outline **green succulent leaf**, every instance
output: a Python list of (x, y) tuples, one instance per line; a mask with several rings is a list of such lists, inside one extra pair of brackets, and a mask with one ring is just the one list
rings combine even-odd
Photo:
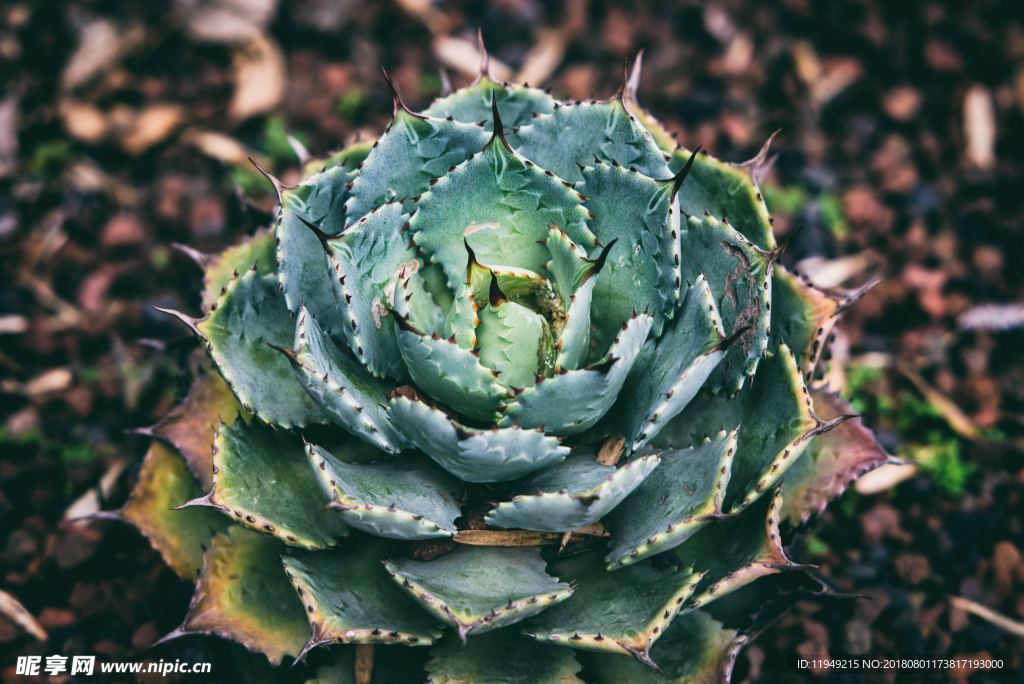
[(463, 642), (467, 635), (485, 632), (519, 622), (567, 599), (574, 589), (545, 573), (545, 564), (537, 549), (521, 548), (462, 547), (429, 563), (402, 559), (385, 562), (385, 567), (397, 584), (405, 589), (426, 611), (454, 628)]
[(329, 241), (330, 261), (337, 299), (345, 320), (343, 330), (348, 344), (360, 361), (374, 374), (400, 381), (406, 378), (407, 374), (395, 336), (396, 332), (391, 313), (396, 307), (396, 301), (402, 301), (407, 317), (414, 317), (415, 323), (433, 330), (443, 317), (443, 312), (433, 301), (417, 276), (421, 263), (406, 239), (404, 228), (408, 222), (399, 203), (387, 203), (373, 210), (351, 226), (339, 237)]
[(687, 448), (660, 453), (661, 463), (603, 523), (612, 535), (611, 549), (606, 559), (609, 570), (630, 565), (653, 555), (667, 551), (683, 543), (712, 519), (722, 514), (722, 505), (737, 441), (736, 430)]
[(332, 334), (340, 338), (343, 320), (338, 309), (326, 260), (319, 239), (307, 228), (307, 223), (318, 226), (326, 235), (337, 235), (345, 225), (344, 204), (349, 195), (348, 186), (356, 176), (355, 170), (345, 165), (336, 165), (303, 180), (297, 187), (280, 189), (280, 207), (275, 228), (277, 276), (288, 310), (295, 314), (302, 305), (308, 307)]
[(497, 372), (483, 365), (473, 352), (462, 347), (456, 342), (422, 334), (416, 330), (407, 328), (398, 332), (399, 347), (415, 385), (434, 399), (468, 417), (485, 422), (493, 422), (510, 392), (496, 380)]
[(524, 633), (531, 638), (557, 645), (592, 651), (599, 651), (629, 655), (650, 666), (656, 667), (650, 657), (650, 649), (672, 622), (696, 587), (702, 575), (685, 570), (657, 569), (648, 562), (639, 563), (616, 573), (607, 573), (595, 555), (574, 564), (580, 571), (571, 575), (577, 583), (574, 598), (552, 608), (528, 623)]
[(625, 323), (621, 332), (612, 342), (605, 361), (584, 369), (566, 371), (559, 375), (544, 379), (532, 387), (521, 390), (507, 404), (500, 426), (519, 425), (526, 428), (543, 427), (548, 434), (569, 435), (585, 431), (594, 425), (612, 406), (653, 325), (653, 317), (640, 313)]
[(595, 156), (603, 161), (617, 163), (657, 180), (672, 176), (664, 153), (659, 150), (653, 139), (626, 109), (618, 98), (605, 101), (556, 105), (551, 113), (541, 115), (515, 133), (510, 140), (518, 152), (542, 168), (549, 170), (561, 178), (574, 183), (584, 179), (578, 166), (592, 163)]
[(522, 488), (522, 492), (537, 492), (533, 494), (520, 494), (494, 508), (485, 518), (487, 524), (498, 527), (543, 531), (566, 532), (584, 527), (600, 520), (631, 494), (658, 466), (660, 459), (657, 455), (649, 455), (630, 461), (618, 468), (597, 463), (590, 454), (579, 454), (551, 467), (526, 482)]
[(203, 552), (213, 535), (226, 529), (230, 525), (224, 517), (213, 511), (198, 509), (172, 510), (177, 506), (200, 495), (200, 487), (186, 466), (185, 461), (169, 447), (154, 441), (147, 452), (136, 482), (127, 501), (120, 511), (120, 516), (132, 524), (142, 533), (170, 567), (182, 578), (189, 581), (193, 580), (202, 565)]
[(318, 446), (307, 445), (307, 456), (323, 492), (331, 499), (329, 507), (335, 509), (346, 523), (359, 530), (377, 536), (395, 539), (424, 539), (453, 536), (455, 530), (454, 521), (461, 513), (458, 503), (458, 483), (424, 459), (405, 458), (364, 463), (346, 463)]
[(159, 438), (174, 446), (182, 455), (192, 473), (204, 489), (208, 490), (212, 484), (212, 454), (210, 448), (218, 423), (232, 424), (241, 414), (241, 407), (221, 376), (211, 370), (204, 370), (194, 380), (185, 399), (155, 425), (144, 432)]
[(593, 212), (592, 227), (599, 240), (606, 245), (616, 242), (597, 280), (591, 314), (598, 348), (603, 349), (622, 323), (629, 319), (634, 311), (647, 310), (654, 318), (654, 335), (659, 336), (667, 319), (672, 317), (680, 298), (679, 210), (674, 205), (672, 181), (656, 181), (636, 171), (617, 165), (598, 163), (583, 169), (580, 190), (587, 198), (587, 206)]
[(223, 290), (238, 274), (254, 268), (260, 276), (275, 273), (275, 244), (273, 232), (261, 230), (236, 245), (228, 248), (213, 256), (200, 255), (189, 250), (190, 254), (198, 255), (200, 263), (205, 263), (203, 277), (204, 283), (201, 306), (203, 310), (208, 310), (219, 298)]
[(793, 350), (808, 381), (813, 372), (836, 323), (841, 309), (841, 302), (803, 280), (777, 263), (774, 267), (774, 288), (771, 317), (772, 341), (783, 343)]
[(321, 510), (324, 500), (303, 456), (303, 447), (299, 438), (287, 432), (274, 430), (255, 421), (248, 424), (241, 421), (218, 428), (213, 445), (214, 474), (211, 492), (189, 502), (187, 506), (208, 506), (221, 510), (242, 525), (277, 538), (289, 545), (317, 549), (333, 546), (345, 532), (345, 527)]
[(677, 618), (651, 650), (650, 657), (659, 665), (659, 672), (637, 662), (608, 654), (584, 653), (580, 656), (596, 684), (619, 684), (626, 682), (633, 684), (716, 684), (723, 681), (729, 681), (733, 664), (739, 649), (747, 641), (735, 630), (729, 629), (703, 611), (692, 611)]
[(354, 171), (358, 169), (372, 149), (372, 141), (366, 140), (358, 140), (323, 157), (312, 158), (302, 164), (302, 178), (306, 179), (327, 171), (336, 166), (341, 166)]
[(745, 399), (743, 422), (740, 429), (739, 442), (726, 495), (726, 508), (730, 513), (742, 510), (780, 480), (814, 435), (827, 430), (839, 423), (825, 424), (814, 415), (808, 390), (802, 379), (794, 357), (783, 344), (772, 357), (764, 361)]
[(496, 371), (498, 380), (508, 388), (528, 387), (535, 384), (537, 376), (543, 376), (553, 345), (549, 326), (543, 317), (525, 306), (512, 301), (502, 301), (494, 305), (485, 306), (479, 311), (480, 323), (477, 329), (480, 363)]
[(431, 658), (426, 665), (429, 684), (580, 684), (584, 681), (577, 676), (581, 668), (573, 653), (565, 649), (552, 649), (525, 638), (508, 629), (475, 636), (464, 645), (453, 639), (447, 639), (431, 650)]
[[(702, 216), (705, 212), (726, 219), (752, 242), (763, 250), (770, 251), (776, 246), (768, 210), (750, 169), (721, 161), (706, 154), (698, 154), (685, 182), (679, 190), (678, 199), (681, 210), (690, 216)], [(691, 157), (691, 151), (678, 147), (672, 154), (670, 163), (672, 174), (682, 169)]]
[(625, 436), (632, 450), (639, 450), (658, 434), (664, 426), (682, 412), (702, 387), (724, 356), (724, 332), (712, 294), (703, 275), (699, 275), (688, 291), (683, 305), (656, 343), (645, 348), (634, 365), (613, 409), (608, 415), (606, 431)]
[(204, 339), (211, 357), (233, 392), (245, 409), (254, 413), (263, 421), (283, 427), (300, 427), (313, 423), (326, 422), (327, 416), (309, 395), (294, 375), (287, 359), (270, 346), (288, 346), (291, 342), (295, 328), (273, 276), (261, 276), (251, 270), (230, 283), (210, 314), (196, 324), (197, 331)]
[(417, 115), (398, 106), (392, 121), (364, 161), (357, 177), (353, 180), (349, 199), (345, 202), (346, 220), (350, 225), (372, 209), (389, 201), (400, 200), (409, 204), (414, 197), (426, 191), (430, 185), (430, 181), (443, 175), (450, 167), (458, 165), (483, 147), (489, 137), (482, 126)]
[(733, 398), (704, 391), (683, 412), (670, 422), (651, 443), (657, 448), (677, 448), (686, 447), (720, 431), (739, 427), (739, 439), (724, 503), (725, 512), (737, 512), (757, 500), (766, 490), (779, 481), (814, 436), (826, 432), (842, 422), (846, 416), (823, 422), (814, 415), (809, 393), (793, 356), (787, 347), (780, 345), (774, 353), (760, 364), (752, 383)]
[(409, 646), (429, 645), (442, 636), (435, 622), (391, 581), (381, 564), (380, 555), (386, 549), (375, 545), (316, 553), (292, 550), (282, 557), (285, 572), (305, 608), (312, 632), (305, 650), (326, 643), (402, 644)]
[(771, 263), (772, 255), (760, 249), (729, 224), (706, 215), (701, 219), (691, 217), (680, 234), (681, 250), (686, 255), (682, 269), (683, 278), (688, 283), (694, 283), (703, 275), (712, 292), (724, 329), (730, 333), (739, 330), (745, 331), (726, 356), (710, 385), (713, 391), (723, 390), (732, 395), (740, 390), (747, 378), (755, 373), (759, 362), (767, 350), (772, 296)]
[(543, 243), (551, 226), (556, 225), (568, 234), (572, 240), (588, 248), (596, 243), (586, 223), (587, 215), (578, 193), (525, 160), (505, 145), (498, 135), (484, 148), (441, 178), (418, 200), (415, 213), (410, 222), (413, 242), (435, 263), (443, 269), (453, 292), (465, 281), (469, 257), (466, 248), (467, 243), (481, 263), (517, 267), (540, 273), (551, 256)]
[(272, 665), (278, 665), (285, 656), (297, 657), (309, 632), (303, 610), (280, 565), (279, 556), (284, 547), (279, 542), (234, 525), (226, 531), (214, 537), (203, 559), (203, 566), (187, 616), (183, 624), (168, 635), (164, 640), (194, 633), (215, 635), (238, 642), (250, 650), (265, 654)]
[(368, 373), (364, 367), (342, 353), (324, 332), (308, 310), (302, 307), (298, 315), (294, 351), (284, 350), (295, 367), (298, 378), (310, 394), (336, 422), (354, 435), (389, 453), (397, 453), (408, 443), (392, 424), (388, 411), (388, 387)]
[(591, 352), (591, 311), (596, 278), (588, 278), (570, 299), (570, 304), (566, 313), (562, 329), (556, 346), (558, 353), (555, 364), (556, 371), (581, 369)]
[[(870, 430), (865, 427), (859, 416), (839, 425), (829, 432), (816, 436), (787, 472), (783, 481), (783, 501), (782, 516), (794, 525), (805, 523), (813, 516), (821, 512), (830, 501), (839, 496), (854, 479), (887, 462), (889, 456)], [(811, 389), (814, 411), (819, 419), (828, 422), (853, 413), (852, 407), (839, 395), (825, 388)]]
[(540, 89), (512, 84), (500, 84), (484, 75), (472, 84), (434, 101), (422, 114), (438, 118), (452, 117), (455, 121), (466, 123), (483, 122), (485, 131), (492, 131), (492, 98), (496, 103), (505, 126), (509, 129), (528, 124), (535, 116), (553, 111), (555, 102), (552, 97)]
[(683, 566), (688, 566), (704, 575), (689, 606), (693, 608), (705, 605), (762, 577), (799, 567), (790, 560), (782, 547), (779, 525), (779, 517), (782, 503), (781, 490), (776, 489), (773, 495), (763, 497), (743, 512), (717, 520), (705, 526), (674, 550), (674, 555)]
[[(170, 636), (206, 631), (235, 639), (276, 662), (330, 642), (337, 648), (313, 655), (317, 684), (387, 682), (710, 682), (729, 678), (738, 649), (782, 609), (803, 577), (784, 551), (778, 521), (803, 524), (858, 475), (889, 458), (840, 398), (811, 382), (839, 314), (869, 288), (823, 291), (783, 268), (759, 183), (770, 163), (767, 143), (751, 161), (735, 165), (677, 147), (669, 130), (639, 105), (640, 56), (613, 99), (560, 103), (538, 89), (494, 81), (482, 41), (479, 78), (416, 114), (403, 103), (392, 83), (394, 115), (383, 135), (317, 160), (291, 139), (302, 181), (291, 187), (265, 173), (281, 201), (275, 227), (215, 256), (178, 246), (203, 269), (203, 319), (168, 310), (198, 334), (219, 375), (200, 369), (189, 396), (163, 420), (137, 432), (156, 439), (124, 508), (96, 516), (131, 521), (186, 579), (203, 563), (189, 616)], [(265, 664), (238, 670), (253, 680), (272, 680)], [(433, 647), (376, 649), (372, 644)]]
[(493, 430), (477, 430), (461, 425), (442, 411), (420, 400), (399, 396), (392, 400), (391, 417), (395, 425), (399, 426), (405, 437), (449, 472), (466, 482), (495, 482), (515, 479), (562, 460), (569, 454), (569, 448), (560, 445), (558, 439), (537, 430), (512, 427)]

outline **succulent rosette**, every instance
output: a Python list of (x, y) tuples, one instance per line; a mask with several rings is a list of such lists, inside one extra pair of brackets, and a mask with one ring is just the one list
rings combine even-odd
[[(768, 152), (737, 166), (680, 147), (636, 100), (640, 60), (608, 100), (566, 103), (537, 88), (495, 82), (484, 67), (477, 81), (415, 113), (395, 94), (394, 118), (378, 139), (304, 165), (305, 177), (293, 188), (273, 180), (281, 204), (274, 228), (218, 255), (194, 254), (205, 270), (202, 318), (175, 312), (198, 336), (215, 370), (199, 374), (186, 401), (149, 431), (156, 437), (122, 517), (136, 524), (181, 576), (198, 581), (188, 616), (172, 636), (208, 632), (239, 641), (276, 664), (320, 646), (378, 644), (376, 680), (453, 682), (698, 681), (728, 676), (735, 654), (755, 628), (754, 614), (779, 592), (774, 580), (799, 571), (782, 546), (779, 523), (800, 524), (885, 455), (841, 399), (813, 380), (824, 345), (850, 294), (822, 292), (784, 269), (757, 181)], [(339, 673), (359, 661), (359, 676), (368, 681), (366, 647), (330, 646)]]

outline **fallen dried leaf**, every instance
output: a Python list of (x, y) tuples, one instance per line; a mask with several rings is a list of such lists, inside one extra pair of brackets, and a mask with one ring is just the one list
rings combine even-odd
[(996, 544), (993, 552), (992, 567), (997, 587), (1005, 595), (1011, 595), (1018, 577), (1024, 577), (1024, 557), (1016, 546), (1011, 541), (1001, 541)]
[(4, 315), (0, 316), (0, 334), (21, 334), (27, 331), (29, 327), (29, 320), (23, 316), (15, 314), (10, 315)]
[(1015, 302), (1004, 304), (980, 304), (972, 307), (960, 315), (957, 320), (958, 327), (963, 330), (1004, 331), (1024, 327), (1024, 302)]
[(966, 598), (954, 596), (950, 598), (951, 606), (981, 618), (1003, 630), (1019, 637), (1024, 637), (1024, 623), (1013, 620), (985, 606)]
[(5, 617), (41, 642), (47, 641), (48, 637), (46, 632), (31, 613), (12, 595), (0, 589), (0, 614)]
[[(205, 155), (228, 164), (248, 164), (248, 157), (253, 155), (241, 142), (223, 133), (198, 129), (187, 129), (182, 136), (182, 141), (193, 146)], [(259, 157), (253, 157), (259, 162)]]
[(19, 97), (14, 94), (8, 94), (0, 103), (0, 177), (6, 176), (13, 170), (19, 148), (17, 135), (18, 123), (18, 111)]
[(107, 133), (109, 129), (108, 117), (99, 109), (93, 105), (66, 99), (60, 103), (59, 107), (65, 128), (71, 136), (85, 142), (92, 143), (100, 141)]
[(277, 0), (178, 0), (178, 5), (188, 34), (194, 39), (203, 42), (237, 44), (249, 41), (261, 34), (275, 14), (278, 4)]
[(974, 85), (965, 93), (963, 108), (963, 123), (966, 142), (966, 157), (968, 162), (981, 169), (988, 169), (995, 165), (994, 147), (997, 133), (994, 103), (990, 91), (984, 86)]
[(39, 375), (23, 383), (19, 383), (14, 380), (4, 380), (2, 384), (4, 391), (34, 397), (66, 390), (71, 384), (73, 377), (71, 371), (66, 368), (56, 368), (45, 371)]
[(120, 135), (120, 144), (129, 153), (135, 155), (139, 154), (167, 138), (184, 120), (184, 110), (180, 105), (167, 103), (158, 103), (147, 106), (132, 116), (128, 125), (122, 127)]
[(64, 91), (70, 91), (84, 84), (102, 72), (110, 69), (127, 50), (131, 43), (141, 37), (141, 30), (137, 27), (130, 30), (117, 26), (113, 21), (104, 18), (96, 20), (84, 25), (79, 31), (78, 44), (68, 61), (61, 76), (61, 86)]
[(431, 0), (396, 0), (396, 4), (403, 10), (423, 23), (433, 35), (439, 35), (446, 34), (450, 29), (450, 22), (445, 13), (438, 9)]
[(922, 376), (914, 369), (904, 363), (898, 363), (896, 367), (898, 371), (910, 380), (918, 390), (934, 407), (956, 433), (968, 439), (974, 440), (981, 438), (981, 431), (971, 418), (950, 399), (944, 394), (926, 382)]
[(284, 94), (286, 73), (284, 57), (278, 44), (261, 33), (260, 33), (233, 54), (233, 76), (235, 88), (228, 112), (233, 119), (240, 120), (272, 110), (279, 104)]
[(128, 459), (118, 459), (113, 461), (101, 477), (98, 485), (87, 490), (66, 509), (62, 517), (62, 521), (72, 521), (89, 517), (100, 511), (102, 506), (102, 502), (108, 500), (118, 479), (128, 465)]
[(540, 546), (559, 543), (562, 536), (560, 533), (553, 533), (513, 530), (502, 531), (494, 530), (464, 530), (457, 533), (453, 539), (458, 543), (469, 545), (506, 547)]
[(881, 493), (887, 491), (901, 483), (917, 476), (920, 471), (916, 464), (910, 463), (908, 464), (884, 464), (878, 468), (860, 477), (855, 483), (855, 488), (858, 493), (866, 496)]
[[(481, 56), (475, 43), (466, 40), (445, 35), (440, 35), (433, 40), (432, 47), (435, 56), (443, 64), (467, 76), (476, 77), (479, 73)], [(497, 59), (492, 55), (489, 61), (489, 70), (493, 79), (500, 81), (506, 81), (512, 78), (513, 73), (510, 67)]]
[(623, 454), (625, 442), (625, 438), (620, 436), (614, 436), (608, 438), (601, 446), (595, 460), (599, 463), (612, 466), (616, 465)]
[(566, 32), (561, 29), (551, 29), (547, 30), (538, 30), (536, 42), (526, 55), (521, 68), (514, 78), (515, 82), (525, 82), (536, 86), (545, 82), (563, 62), (568, 42)]

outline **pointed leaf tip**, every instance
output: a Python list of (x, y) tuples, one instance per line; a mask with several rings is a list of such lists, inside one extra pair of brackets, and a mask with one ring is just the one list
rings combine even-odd
[(740, 168), (749, 170), (755, 183), (760, 184), (761, 180), (774, 163), (776, 157), (769, 157), (770, 148), (777, 135), (781, 132), (781, 127), (771, 133), (755, 156), (748, 161), (735, 165)]
[(600, 255), (590, 263), (594, 264), (590, 272), (586, 277), (588, 278), (598, 275), (604, 267), (611, 250), (616, 243), (618, 242), (619, 238), (615, 238), (608, 243), (603, 249)]
[(414, 326), (409, 322), (407, 318), (396, 311), (391, 310), (392, 315), (394, 316), (396, 325), (398, 326), (400, 330), (413, 333), (419, 336), (425, 336), (425, 332)]
[(464, 236), (464, 244), (467, 254), (467, 283), (472, 269), (473, 265), (479, 265), (475, 252), (470, 245)]
[(795, 230), (785, 235), (775, 248), (768, 253), (770, 265), (776, 263), (789, 246), (802, 231), (805, 226), (798, 226)]
[(426, 118), (421, 115), (411, 110), (405, 103), (386, 69), (382, 65), (381, 70), (387, 85), (392, 94), (393, 102), (393, 118), (401, 111), (421, 119)]
[(736, 327), (730, 336), (725, 338), (715, 346), (715, 351), (726, 351), (752, 327), (751, 323), (746, 325)]
[(508, 301), (508, 298), (500, 288), (497, 277), (492, 270), (489, 291), (489, 302), (492, 307), (496, 307)]
[(672, 198), (675, 198), (692, 168), (698, 154), (703, 150), (699, 144), (692, 152), (686, 163), (680, 171), (671, 179), (672, 183)]
[(329, 243), (330, 236), (328, 235), (315, 225), (300, 215), (296, 214), (296, 218), (314, 233), (324, 250), (329, 254), (331, 254)]
[(154, 309), (177, 319), (183, 323), (194, 333), (201, 338), (205, 339), (203, 333), (199, 330), (198, 325), (201, 319), (189, 316), (180, 311), (174, 309), (154, 306)]
[(270, 342), (267, 343), (269, 347), (283, 354), (289, 361), (292, 365), (297, 367), (301, 365), (294, 351), (287, 347)]
[(629, 68), (630, 66), (628, 57), (623, 60), (622, 67), (622, 72), (620, 84), (616, 93), (615, 97), (625, 106), (627, 100), (629, 96), (629, 85), (630, 77)]
[(182, 243), (172, 242), (170, 246), (191, 259), (201, 268), (204, 269), (214, 260), (214, 256), (201, 251)]
[(280, 198), (284, 190), (293, 188), (285, 184), (267, 170), (253, 157), (250, 156), (246, 158), (257, 170), (262, 175), (272, 184), (280, 200)]
[(490, 146), (496, 139), (500, 141), (509, 152), (513, 151), (505, 136), (504, 125), (501, 119), (499, 110), (497, 104), (496, 95), (492, 91), (491, 102), (493, 129), (492, 138), (488, 141), (487, 146)]
[(846, 292), (836, 311), (836, 315), (841, 314), (858, 301), (866, 294), (883, 281), (883, 276), (875, 276), (862, 285)]

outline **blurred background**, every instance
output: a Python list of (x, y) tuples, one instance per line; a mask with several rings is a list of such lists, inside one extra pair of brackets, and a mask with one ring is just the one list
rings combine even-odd
[[(835, 376), (889, 451), (907, 464), (883, 468), (837, 500), (810, 530), (791, 530), (794, 558), (811, 564), (842, 597), (802, 602), (743, 652), (736, 681), (813, 681), (821, 673), (795, 670), (795, 657), (823, 653), (886, 656), (994, 656), (1007, 660), (1003, 674), (957, 670), (960, 681), (1003, 681), (1024, 653), (1024, 267), (1024, 28), (1018, 3), (987, 0), (901, 3), (876, 0), (683, 2), (346, 0), (4, 1), (0, 9), (0, 580), (0, 680), (14, 677), (14, 654), (93, 653), (114, 658), (214, 660), (214, 672), (256, 665), (225, 641), (191, 638), (144, 650), (180, 622), (190, 594), (134, 530), (115, 522), (71, 526), (62, 520), (121, 504), (147, 444), (131, 431), (163, 416), (188, 387), (190, 338), (153, 305), (198, 311), (199, 272), (171, 243), (215, 251), (272, 220), (273, 190), (245, 158), (253, 156), (287, 182), (298, 179), (290, 134), (316, 155), (384, 128), (392, 105), (379, 68), (386, 66), (410, 107), (424, 106), (446, 86), (468, 83), (478, 73), (477, 29), (484, 31), (495, 77), (553, 87), (556, 97), (609, 97), (620, 84), (623, 60), (645, 50), (640, 100), (686, 143), (737, 163), (754, 156), (770, 133), (782, 129), (770, 150), (777, 158), (763, 188), (779, 236), (795, 235), (783, 260), (824, 286), (883, 278), (845, 317), (831, 352), (847, 369)], [(301, 666), (284, 675), (302, 681)]]

